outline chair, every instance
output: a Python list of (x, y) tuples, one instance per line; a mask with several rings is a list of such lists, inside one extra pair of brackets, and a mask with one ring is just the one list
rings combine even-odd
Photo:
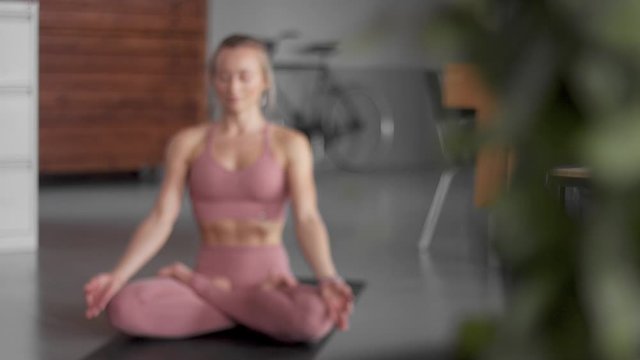
[(440, 146), (446, 165), (440, 176), (431, 205), (424, 223), (418, 246), (421, 251), (428, 250), (432, 243), (437, 224), (453, 179), (462, 166), (472, 163), (474, 158), (474, 153), (472, 149), (471, 135), (474, 129), (475, 117), (475, 110), (463, 108), (457, 109), (447, 109), (443, 107), (442, 88), (442, 77), (439, 71), (426, 71), (425, 76), (425, 82), (430, 98), (430, 114), (435, 124)]

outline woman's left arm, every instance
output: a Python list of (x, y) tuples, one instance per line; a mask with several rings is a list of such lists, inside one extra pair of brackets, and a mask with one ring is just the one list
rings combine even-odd
[(305, 258), (312, 268), (319, 282), (320, 294), (327, 305), (331, 315), (339, 329), (344, 330), (348, 329), (349, 323), (349, 317), (353, 309), (353, 295), (351, 287), (339, 277), (332, 259), (327, 229), (318, 209), (316, 188), (313, 170), (313, 158), (311, 148), (306, 136), (296, 132), (287, 143), (288, 164), (287, 171), (290, 194), (292, 201), (296, 232), (298, 240)]
[(316, 188), (313, 169), (313, 159), (311, 147), (307, 137), (298, 132), (294, 132), (287, 144), (287, 155), (288, 160), (287, 173), (290, 194), (292, 201), (296, 232), (298, 240), (305, 258), (312, 268), (319, 282), (320, 293), (327, 305), (331, 315), (339, 329), (344, 330), (348, 329), (349, 317), (353, 308), (353, 295), (351, 287), (339, 277), (332, 259), (327, 229), (318, 209)]
[(296, 132), (287, 140), (287, 175), (297, 238), (305, 258), (319, 280), (337, 278), (337, 272), (332, 259), (327, 229), (318, 209), (316, 188), (313, 171), (313, 157), (309, 142), (303, 134)]

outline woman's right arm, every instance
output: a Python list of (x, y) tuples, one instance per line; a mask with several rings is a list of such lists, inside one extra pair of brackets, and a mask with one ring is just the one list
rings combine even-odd
[(196, 137), (191, 127), (179, 132), (170, 141), (166, 150), (165, 173), (159, 194), (151, 211), (136, 229), (121, 259), (110, 273), (97, 275), (88, 282), (85, 287), (85, 295), (87, 303), (87, 317), (95, 317), (101, 312), (114, 294), (141, 268), (161, 249), (169, 237), (179, 214), (189, 165), (190, 156), (196, 143)]
[(167, 241), (179, 214), (182, 201), (188, 167), (188, 158), (192, 150), (190, 134), (188, 129), (184, 132), (180, 132), (173, 137), (167, 146), (165, 166), (165, 173), (158, 197), (151, 211), (136, 229), (124, 254), (111, 273), (117, 279), (123, 282), (127, 281), (158, 252)]

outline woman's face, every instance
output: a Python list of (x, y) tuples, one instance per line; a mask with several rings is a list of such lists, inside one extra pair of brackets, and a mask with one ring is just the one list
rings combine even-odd
[(266, 81), (260, 59), (260, 50), (249, 47), (240, 46), (233, 48), (226, 48), (220, 51), (217, 57), (215, 67), (215, 73), (213, 76), (214, 87), (218, 98), (223, 108), (226, 112), (237, 113), (260, 106), (262, 95), (267, 88)]

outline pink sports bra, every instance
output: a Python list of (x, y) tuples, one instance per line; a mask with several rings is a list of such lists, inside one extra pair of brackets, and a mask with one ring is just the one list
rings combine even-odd
[(263, 135), (263, 150), (258, 160), (247, 167), (237, 170), (230, 170), (225, 168), (212, 157), (212, 142), (214, 130), (218, 124), (212, 124), (207, 131), (204, 150), (193, 162), (189, 171), (188, 183), (192, 204), (196, 218), (202, 222), (208, 222), (220, 219), (244, 219), (275, 220), (283, 219), (288, 196), (288, 192), (285, 172), (282, 166), (274, 160), (270, 147), (269, 122), (264, 126)]

